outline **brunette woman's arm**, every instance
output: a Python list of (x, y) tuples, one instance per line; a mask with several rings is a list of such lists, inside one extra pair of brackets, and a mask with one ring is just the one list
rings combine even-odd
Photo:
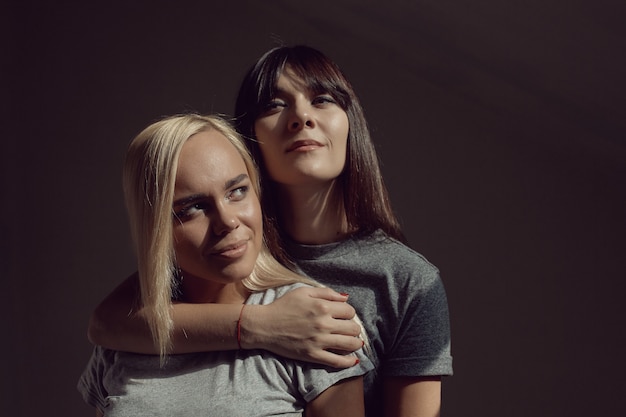
[(436, 376), (434, 377), (390, 377), (385, 379), (384, 386), (385, 415), (392, 417), (439, 417), (441, 408), (441, 377)]
[[(347, 297), (326, 288), (315, 288), (303, 287), (290, 292), (269, 305), (248, 305), (243, 312), (240, 335), (241, 346), (245, 349), (265, 349), (282, 356), (341, 368), (354, 365), (354, 358), (333, 352), (340, 351), (351, 352), (361, 347), (361, 341), (357, 337), (361, 328), (351, 320), (356, 312), (346, 301)], [(103, 300), (93, 313), (90, 320), (88, 335), (91, 342), (111, 349), (150, 354), (158, 354), (147, 323), (143, 317), (139, 302), (138, 280), (136, 274), (128, 278)], [(237, 349), (237, 323), (241, 310), (241, 305), (212, 304), (195, 304), (177, 303), (173, 307), (174, 330), (172, 336), (173, 354), (194, 352)]]
[(365, 415), (364, 404), (363, 377), (359, 376), (346, 379), (339, 382), (325, 390), (316, 398), (307, 404), (305, 411), (305, 417), (362, 417)]

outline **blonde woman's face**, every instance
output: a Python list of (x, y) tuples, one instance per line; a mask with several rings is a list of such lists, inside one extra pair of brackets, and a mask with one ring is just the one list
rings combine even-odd
[(256, 262), (262, 243), (262, 218), (259, 200), (252, 186), (245, 163), (235, 147), (219, 132), (212, 130), (193, 135), (184, 145), (179, 158), (174, 197), (174, 234), (176, 258), (183, 275), (183, 292), (189, 283), (202, 279), (200, 286), (210, 293), (218, 293), (224, 285), (238, 282), (250, 275)]
[(287, 67), (277, 81), (277, 94), (269, 104), (267, 108), (255, 122), (255, 132), (265, 164), (272, 179), (280, 184), (291, 185), (299, 185), (314, 182), (323, 182), (332, 181), (340, 175), (345, 165), (349, 124), (347, 114), (330, 94), (317, 94), (305, 88), (300, 79)]

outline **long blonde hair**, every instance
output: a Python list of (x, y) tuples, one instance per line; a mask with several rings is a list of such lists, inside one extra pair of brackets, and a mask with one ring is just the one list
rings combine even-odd
[[(228, 139), (238, 151), (245, 163), (252, 185), (260, 197), (260, 182), (257, 168), (245, 144), (228, 122), (218, 116), (202, 116), (195, 113), (168, 117), (152, 124), (139, 133), (131, 143), (127, 152), (123, 174), (123, 185), (130, 226), (137, 257), (141, 299), (144, 316), (148, 323), (155, 343), (158, 347), (162, 358), (166, 355), (171, 346), (171, 333), (173, 326), (171, 315), (172, 298), (176, 284), (176, 261), (173, 238), (173, 199), (179, 155), (184, 144), (192, 135), (209, 130), (216, 130)], [(271, 255), (264, 238), (263, 245), (252, 274), (243, 281), (244, 286), (251, 291), (258, 291), (283, 285), (301, 282), (315, 286), (319, 284), (286, 268)]]

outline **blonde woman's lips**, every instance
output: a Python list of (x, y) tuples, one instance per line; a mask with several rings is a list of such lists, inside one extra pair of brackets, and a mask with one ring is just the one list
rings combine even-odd
[(247, 241), (242, 241), (235, 244), (226, 246), (226, 247), (215, 250), (212, 253), (213, 255), (225, 258), (238, 258), (244, 255), (247, 249), (248, 244)]

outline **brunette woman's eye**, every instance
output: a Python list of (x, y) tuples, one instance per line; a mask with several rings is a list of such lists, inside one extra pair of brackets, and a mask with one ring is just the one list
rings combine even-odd
[(323, 94), (315, 97), (312, 102), (317, 105), (320, 104), (326, 104), (331, 103), (335, 105), (336, 101), (332, 96), (327, 94)]
[(263, 107), (263, 112), (269, 112), (277, 110), (282, 107), (286, 105), (284, 101), (278, 99), (274, 99), (270, 101)]

